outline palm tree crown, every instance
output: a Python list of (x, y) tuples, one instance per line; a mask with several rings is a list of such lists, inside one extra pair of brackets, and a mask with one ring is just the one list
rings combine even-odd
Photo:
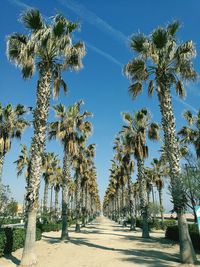
[(63, 87), (66, 93), (67, 87), (61, 77), (61, 71), (67, 69), (78, 70), (83, 67), (81, 60), (85, 53), (85, 48), (83, 43), (79, 42), (75, 44), (72, 44), (71, 34), (80, 26), (76, 23), (73, 23), (66, 19), (63, 15), (59, 14), (55, 15), (52, 22), (48, 24), (42, 17), (39, 11), (34, 9), (31, 9), (22, 14), (21, 19), (22, 22), (26, 28), (30, 33), (29, 35), (14, 33), (8, 37), (7, 50), (8, 59), (22, 69), (22, 74), (24, 78), (30, 78), (38, 67), (39, 71), (42, 68), (50, 68), (54, 79), (54, 95), (57, 96), (61, 85)]
[(149, 139), (152, 140), (159, 140), (159, 130), (160, 128), (158, 124), (154, 122), (150, 123), (150, 121), (151, 117), (149, 112), (145, 109), (141, 109), (133, 114), (133, 116), (132, 117), (130, 113), (122, 113), (124, 121), (128, 124), (124, 126), (122, 132), (126, 135), (127, 141), (129, 144), (129, 146), (132, 150), (136, 159), (144, 159), (148, 157), (148, 148), (146, 144), (146, 135), (148, 135)]
[(129, 91), (134, 99), (142, 90), (142, 82), (149, 81), (148, 88), (148, 94), (152, 95), (154, 91), (154, 84), (156, 81), (156, 88), (158, 91), (165, 86), (175, 86), (176, 92), (179, 96), (184, 97), (185, 95), (185, 89), (182, 80), (195, 80), (197, 76), (192, 64), (191, 59), (197, 54), (192, 41), (188, 41), (179, 45), (176, 43), (175, 36), (180, 26), (176, 20), (165, 28), (160, 27), (154, 30), (150, 36), (146, 36), (142, 34), (133, 35), (130, 41), (130, 47), (138, 56), (128, 62), (124, 69), (124, 72), (131, 81), (131, 86), (129, 87)]
[(25, 120), (24, 116), (27, 112), (24, 106), (19, 104), (15, 107), (14, 107), (10, 104), (6, 105), (8, 106), (2, 107), (0, 104), (0, 155), (4, 155), (10, 150), (11, 146), (11, 142), (13, 138), (15, 138), (20, 139), (22, 134), (25, 129), (25, 128), (29, 126), (29, 124), (27, 120)]
[(182, 138), (181, 142), (184, 144), (193, 144), (195, 148), (197, 157), (199, 158), (200, 156), (200, 109), (198, 112), (196, 116), (195, 116), (191, 113), (192, 112), (188, 110), (183, 113), (183, 117), (184, 117), (188, 124), (188, 126), (183, 126), (181, 130), (178, 133)]

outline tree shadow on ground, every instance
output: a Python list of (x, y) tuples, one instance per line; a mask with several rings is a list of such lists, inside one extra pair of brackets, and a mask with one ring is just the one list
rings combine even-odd
[(15, 266), (18, 266), (20, 262), (20, 260), (11, 254), (5, 254), (4, 257), (5, 258), (8, 260), (9, 260), (15, 264), (17, 265)]
[[(43, 241), (53, 244), (59, 243), (63, 242), (60, 237), (55, 237), (47, 236), (43, 234), (42, 237), (45, 238)], [(67, 240), (66, 240), (66, 241), (70, 242)]]
[(126, 257), (119, 260), (124, 261), (131, 261), (131, 262), (136, 264), (136, 263), (140, 264), (144, 266), (161, 267), (170, 267), (172, 262), (175, 263), (180, 263), (179, 260), (179, 255), (177, 254), (173, 254), (165, 252), (153, 250), (135, 249), (122, 249), (104, 246), (88, 242), (88, 240), (84, 238), (73, 238), (72, 237), (71, 242), (72, 243), (79, 246), (86, 246), (103, 250), (110, 251), (115, 251), (116, 253), (120, 253), (126, 256), (133, 256), (131, 257)]

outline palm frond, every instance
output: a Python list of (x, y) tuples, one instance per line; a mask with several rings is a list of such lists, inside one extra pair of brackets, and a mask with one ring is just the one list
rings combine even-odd
[(131, 85), (130, 85), (128, 90), (133, 99), (135, 99), (139, 94), (140, 93), (142, 92), (142, 84), (141, 82), (137, 82), (135, 83)]
[(179, 80), (176, 82), (176, 91), (177, 95), (178, 95), (182, 98), (184, 98), (186, 95), (186, 93), (183, 82)]
[(187, 121), (190, 126), (194, 123), (194, 118), (191, 111), (187, 110), (185, 112), (184, 110), (183, 116), (186, 121)]
[(130, 42), (130, 46), (133, 50), (134, 51), (138, 53), (142, 53), (142, 52), (146, 51), (145, 44), (146, 43), (148, 39), (147, 38), (144, 34), (140, 34), (136, 35), (133, 35), (131, 38)]
[(133, 81), (144, 81), (148, 79), (148, 72), (146, 66), (145, 61), (139, 58), (137, 58), (130, 61), (129, 61), (127, 65), (125, 65), (124, 70), (125, 75)]
[(148, 88), (148, 95), (151, 96), (153, 95), (154, 91), (154, 82), (152, 79), (149, 83)]
[(156, 123), (154, 122), (150, 124), (148, 128), (148, 136), (150, 140), (159, 140), (160, 138), (160, 126)]
[(171, 23), (167, 26), (167, 31), (170, 36), (174, 37), (179, 29), (180, 27), (180, 22), (179, 21), (175, 21)]
[(28, 10), (22, 14), (21, 19), (21, 20), (27, 28), (33, 31), (37, 31), (43, 28), (44, 26), (44, 22), (40, 13), (39, 10), (35, 9), (30, 9)]
[(152, 34), (152, 39), (153, 43), (157, 49), (163, 49), (166, 45), (168, 41), (167, 31), (165, 29), (161, 28), (157, 28)]

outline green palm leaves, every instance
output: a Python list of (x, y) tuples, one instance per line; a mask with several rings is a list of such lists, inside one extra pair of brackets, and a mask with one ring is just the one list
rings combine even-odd
[[(124, 72), (131, 81), (129, 91), (134, 99), (142, 90), (143, 82), (153, 78), (157, 86), (157, 90), (166, 83), (170, 86), (175, 86), (177, 94), (181, 97), (185, 97), (185, 89), (182, 80), (195, 80), (197, 76), (192, 64), (191, 59), (197, 54), (192, 41), (188, 41), (179, 45), (176, 42), (174, 37), (180, 26), (176, 20), (165, 28), (160, 27), (154, 30), (150, 36), (146, 36), (142, 34), (132, 36), (130, 43), (131, 49), (139, 55), (132, 60), (130, 60), (126, 66), (125, 64)], [(154, 90), (154, 83), (151, 79), (148, 86), (148, 92), (150, 96)]]
[(19, 104), (15, 107), (14, 107), (10, 104), (6, 105), (8, 106), (2, 107), (0, 104), (0, 154), (4, 154), (8, 152), (10, 150), (11, 144), (11, 140), (14, 138), (21, 138), (21, 136), (23, 132), (29, 125), (28, 121), (24, 119), (24, 117), (26, 113), (27, 112), (25, 107), (24, 106)]
[(80, 111), (81, 105), (84, 102), (80, 101), (75, 104), (75, 105), (71, 106), (66, 110), (65, 106), (61, 104), (54, 106), (55, 114), (58, 119), (58, 121), (50, 123), (49, 130), (49, 137), (50, 139), (54, 138), (58, 138), (62, 143), (67, 145), (66, 146), (67, 152), (71, 155), (76, 154), (78, 151), (77, 143), (82, 141), (81, 140), (87, 137), (92, 131), (92, 127), (90, 122), (85, 120), (87, 117), (93, 115), (89, 112), (85, 112), (81, 113)]
[(159, 140), (159, 134), (160, 128), (158, 124), (154, 122), (150, 123), (150, 121), (151, 117), (149, 112), (145, 109), (141, 109), (132, 115), (129, 113), (122, 113), (123, 118), (127, 125), (123, 127), (123, 131), (126, 136), (128, 142), (130, 147), (131, 147), (133, 152), (136, 159), (143, 159), (148, 157), (148, 148), (146, 145), (146, 135), (148, 134), (149, 139), (154, 140)]
[(22, 14), (21, 20), (24, 25), (29, 31), (30, 35), (25, 35), (17, 33), (10, 35), (7, 42), (7, 55), (10, 61), (22, 69), (22, 74), (25, 79), (30, 78), (38, 67), (39, 69), (45, 65), (51, 69), (54, 80), (54, 95), (57, 96), (61, 85), (66, 93), (67, 87), (61, 77), (61, 71), (68, 69), (77, 70), (82, 69), (82, 59), (85, 54), (85, 47), (83, 43), (79, 42), (73, 45), (71, 36), (73, 32), (78, 28), (78, 24), (70, 22), (62, 14), (57, 14), (49, 24), (43, 19), (39, 11), (34, 9), (31, 9)]
[(188, 124), (188, 126), (183, 126), (181, 130), (178, 133), (182, 138), (181, 142), (184, 144), (191, 144), (194, 146), (198, 159), (200, 156), (200, 122), (200, 112), (199, 110), (196, 116), (193, 115), (191, 111), (188, 110), (183, 113), (183, 117), (184, 117)]
[(7, 152), (9, 152), (9, 151), (11, 147), (12, 139), (17, 138), (15, 139), (20, 139), (23, 132), (29, 125), (29, 122), (25, 119), (26, 109), (24, 106), (19, 104), (15, 107), (14, 107), (10, 104), (4, 107), (0, 104), (0, 181), (1, 181), (3, 169), (4, 158)]

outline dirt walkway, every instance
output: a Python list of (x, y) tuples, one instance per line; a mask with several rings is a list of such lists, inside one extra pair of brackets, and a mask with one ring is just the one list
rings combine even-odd
[[(82, 233), (74, 233), (72, 228), (70, 234), (71, 238), (70, 242), (62, 243), (59, 241), (60, 232), (43, 233), (43, 239), (35, 244), (39, 262), (38, 267), (122, 267), (135, 267), (139, 266), (158, 267), (166, 267), (181, 266), (178, 257), (178, 245), (172, 245), (170, 241), (165, 240), (163, 232), (155, 232), (151, 234), (152, 238), (150, 239), (142, 239), (140, 230), (132, 232), (109, 220), (104, 217), (99, 217), (96, 221), (84, 228), (82, 228)], [(19, 249), (8, 258), (0, 258), (0, 267), (13, 267), (18, 264), (22, 253), (22, 249)]]

